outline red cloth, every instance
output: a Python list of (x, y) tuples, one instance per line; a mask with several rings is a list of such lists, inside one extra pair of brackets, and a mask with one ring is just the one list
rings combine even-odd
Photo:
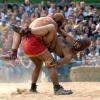
[(25, 54), (30, 55), (36, 55), (43, 52), (46, 48), (42, 42), (40, 38), (41, 37), (36, 36), (32, 34), (28, 34), (30, 35), (24, 37), (22, 43), (22, 47)]

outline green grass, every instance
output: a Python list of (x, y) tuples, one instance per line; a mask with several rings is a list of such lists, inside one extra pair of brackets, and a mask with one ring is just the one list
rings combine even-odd
[[(83, 1), (86, 3), (100, 3), (100, 0), (72, 0), (76, 2)], [(25, 1), (23, 0), (8, 0), (9, 3), (23, 3)], [(46, 0), (30, 0), (30, 2), (35, 3), (40, 3), (42, 1), (48, 1)], [(0, 4), (2, 1), (4, 0), (0, 0)], [(57, 0), (53, 0), (55, 1)]]
[(86, 3), (100, 3), (100, 0), (74, 0), (75, 2), (84, 1)]
[[(25, 1), (23, 0), (8, 0), (8, 3), (23, 3)], [(30, 2), (34, 3), (38, 3), (42, 1), (46, 1), (44, 0), (30, 0)], [(1, 3), (3, 0), (0, 0)]]
[[(76, 2), (83, 1), (85, 1), (87, 3), (100, 3), (100, 0), (72, 0)], [(9, 3), (23, 3), (25, 1), (23, 0), (8, 0)], [(42, 1), (47, 1), (45, 0), (30, 0), (30, 2), (34, 3), (38, 3)], [(1, 3), (3, 0), (0, 0)], [(57, 0), (53, 0), (55, 1)]]

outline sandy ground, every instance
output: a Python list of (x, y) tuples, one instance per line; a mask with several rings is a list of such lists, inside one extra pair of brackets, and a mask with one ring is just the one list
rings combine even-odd
[(39, 93), (36, 94), (28, 92), (24, 92), (21, 94), (17, 93), (17, 89), (23, 89), (21, 90), (26, 89), (28, 91), (30, 87), (30, 83), (0, 83), (0, 100), (100, 100), (100, 83), (98, 82), (90, 82), (92, 83), (88, 82), (64, 82), (66, 83), (61, 83), (64, 87), (64, 88), (68, 89), (72, 89), (74, 93), (70, 95), (54, 95), (53, 92), (52, 84), (50, 83), (38, 83), (38, 89)]

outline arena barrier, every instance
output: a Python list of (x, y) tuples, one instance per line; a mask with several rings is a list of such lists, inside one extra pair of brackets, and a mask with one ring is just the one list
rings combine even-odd
[[(67, 64), (60, 66), (57, 68), (58, 76), (59, 81), (63, 82), (70, 81), (100, 81), (100, 62), (99, 65), (95, 66), (87, 66), (89, 65), (81, 66), (81, 63), (83, 62), (79, 61), (72, 61), (68, 64)], [(20, 58), (14, 61), (10, 61), (0, 60), (0, 82), (21, 82), (26, 81), (31, 79), (31, 76), (32, 70), (34, 66), (34, 65), (28, 58), (24, 57), (20, 57)], [(39, 79), (40, 82), (45, 82), (50, 81), (50, 80), (47, 69), (46, 69), (43, 64), (43, 66), (42, 71), (41, 71)], [(97, 60), (92, 60), (90, 61), (94, 62), (92, 61), (96, 62), (95, 61), (97, 62)], [(100, 60), (100, 59), (98, 59), (99, 62)], [(86, 61), (89, 62), (89, 60)], [(78, 66), (80, 67), (77, 67)]]
[(75, 67), (70, 69), (70, 75), (69, 73), (70, 79), (71, 81), (82, 82), (100, 82), (100, 65), (98, 65), (94, 67), (87, 66), (83, 66)]

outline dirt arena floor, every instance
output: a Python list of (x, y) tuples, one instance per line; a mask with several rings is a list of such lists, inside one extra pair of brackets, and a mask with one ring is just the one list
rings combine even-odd
[(30, 83), (0, 83), (0, 100), (100, 100), (100, 83), (98, 82), (64, 82), (66, 83), (61, 83), (64, 87), (66, 89), (72, 89), (74, 93), (70, 95), (54, 95), (53, 92), (52, 84), (50, 83), (38, 83), (38, 92), (40, 93), (35, 94), (28, 91), (30, 87)]

